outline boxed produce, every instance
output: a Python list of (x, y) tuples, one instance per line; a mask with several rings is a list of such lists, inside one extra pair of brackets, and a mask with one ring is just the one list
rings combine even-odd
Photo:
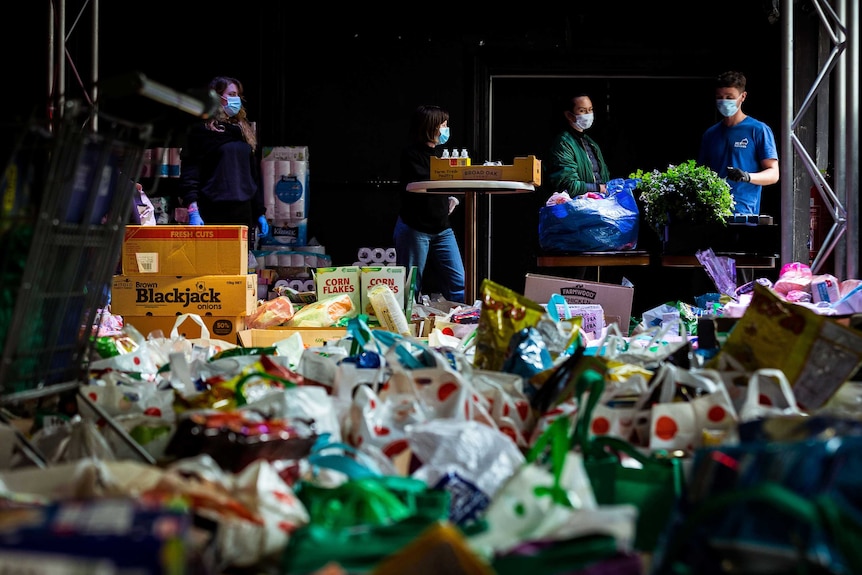
[(144, 226), (140, 225), (128, 225), (125, 229), (122, 251), (122, 269), (124, 275), (182, 275), (186, 276), (201, 275), (233, 275), (247, 273), (249, 269), (248, 252), (248, 227), (233, 225), (208, 225), (204, 226), (170, 225)]

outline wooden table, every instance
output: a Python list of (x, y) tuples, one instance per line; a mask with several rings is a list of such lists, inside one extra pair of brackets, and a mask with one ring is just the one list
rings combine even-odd
[(650, 262), (650, 254), (644, 250), (621, 250), (623, 251), (600, 252), (543, 253), (537, 256), (537, 267), (597, 267), (596, 281), (601, 281), (601, 266), (648, 266)]
[[(478, 224), (478, 195), (515, 194), (527, 193), (535, 191), (535, 185), (523, 182), (490, 180), (439, 180), (437, 181), (423, 181), (408, 183), (405, 189), (410, 192), (455, 195), (464, 194), (465, 226), (464, 264), (465, 272), (465, 303), (472, 305), (476, 299), (481, 281), (490, 276), (491, 247), (487, 240), (491, 231), (480, 241), (477, 234)], [(486, 255), (489, 269), (480, 277), (477, 262), (478, 250), (481, 247)]]

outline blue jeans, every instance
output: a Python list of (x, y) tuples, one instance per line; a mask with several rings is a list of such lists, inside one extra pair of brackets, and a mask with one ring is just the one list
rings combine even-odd
[(431, 234), (417, 231), (405, 224), (399, 217), (396, 223), (393, 236), (396, 252), (396, 264), (407, 268), (408, 274), (411, 267), (415, 266), (417, 271), (417, 285), (420, 293), (425, 293), (423, 278), (427, 279), (432, 276), (439, 284), (441, 294), (446, 300), (458, 303), (465, 303), (465, 272), (459, 247), (453, 230), (448, 228), (439, 233)]

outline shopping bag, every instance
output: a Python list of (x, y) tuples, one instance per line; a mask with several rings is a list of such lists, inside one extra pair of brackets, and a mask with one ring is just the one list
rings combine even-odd
[(673, 526), (665, 543), (654, 555), (654, 572), (705, 575), (715, 575), (728, 573), (749, 574), (788, 574), (809, 573), (841, 575), (862, 572), (862, 552), (858, 543), (862, 538), (862, 517), (853, 514), (836, 499), (825, 494), (805, 498), (777, 482), (767, 482), (750, 487), (718, 492), (708, 496), (686, 512), (683, 519)]
[(787, 378), (782, 370), (769, 368), (763, 368), (754, 371), (749, 378), (744, 393), (744, 399), (739, 411), (740, 422), (748, 422), (760, 419), (778, 416), (806, 416), (805, 412), (798, 407), (793, 391)]
[(739, 417), (723, 382), (716, 372), (708, 370), (695, 370), (683, 368), (670, 363), (664, 363), (658, 369), (650, 382), (649, 388), (635, 407), (635, 414), (631, 441), (636, 445), (645, 446), (652, 450), (682, 450), (688, 453), (703, 445), (705, 441), (719, 442), (734, 434)]
[(604, 387), (604, 377), (596, 371), (584, 371), (577, 383), (579, 411), (571, 441), (574, 448), (579, 449), (597, 501), (600, 505), (619, 504), (632, 504), (638, 509), (634, 548), (643, 551), (651, 551), (655, 548), (677, 502), (684, 493), (685, 482), (681, 461), (661, 451), (646, 454), (627, 441), (612, 436), (590, 436), (589, 427), (593, 410), (600, 398)]
[[(584, 468), (581, 454), (570, 449), (569, 421), (562, 417), (555, 420), (541, 435), (527, 454), (525, 462), (495, 495), (482, 518), (486, 528), (473, 530), (469, 540), (470, 546), (478, 555), (493, 560), (499, 557), (502, 565), (509, 564), (508, 555), (522, 545), (541, 542), (543, 549), (554, 543), (570, 549), (569, 558), (573, 560), (583, 550), (592, 548), (591, 537), (610, 538), (610, 548), (602, 544), (599, 548), (605, 558), (619, 550), (630, 550), (634, 536), (636, 510), (632, 506), (623, 505), (602, 509), (597, 506), (590, 481)], [(541, 563), (534, 563), (535, 567), (546, 567)]]
[(368, 572), (383, 560), (409, 544), (435, 523), (446, 520), (449, 510), (449, 496), (447, 491), (430, 489), (420, 480), (397, 476), (377, 476), (351, 480), (336, 487), (323, 487), (310, 483), (299, 483), (296, 494), (309, 512), (310, 522), (293, 532), (281, 556), (281, 567), (283, 573), (308, 573), (334, 562), (350, 573)]
[(606, 196), (582, 195), (561, 203), (544, 206), (540, 209), (538, 231), (540, 247), (544, 250), (555, 251), (609, 251), (630, 250), (636, 248), (639, 228), (639, 211), (633, 193), (636, 184), (635, 180), (616, 179), (608, 182), (608, 192)]

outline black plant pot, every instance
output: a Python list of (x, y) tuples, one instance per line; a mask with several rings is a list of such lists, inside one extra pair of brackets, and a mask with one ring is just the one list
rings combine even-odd
[(672, 221), (664, 227), (662, 235), (662, 254), (667, 255), (694, 255), (696, 252), (710, 248), (716, 253), (772, 256), (778, 253), (780, 246), (778, 225), (762, 225), (743, 223), (717, 223), (699, 224), (688, 222)]

